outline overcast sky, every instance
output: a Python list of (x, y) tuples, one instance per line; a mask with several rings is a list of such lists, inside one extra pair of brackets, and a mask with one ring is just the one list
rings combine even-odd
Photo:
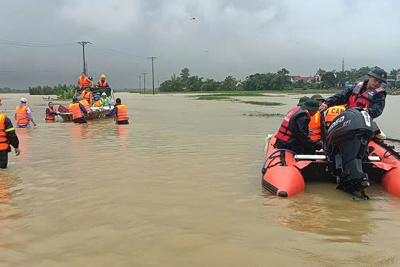
[[(155, 56), (155, 83), (161, 82), (180, 72), (185, 67), (189, 68), (191, 75), (221, 80), (230, 75), (243, 80), (249, 75), (259, 72), (273, 72), (286, 67), (292, 75), (313, 76), (317, 69), (340, 70), (343, 57), (345, 60), (345, 69), (376, 65), (388, 70), (400, 68), (400, 37), (398, 33), (400, 27), (399, 3), (395, 0), (324, 0), (198, 0), (56, 0), (0, 0), (1, 5), (0, 16), (1, 29), (0, 38), (0, 87), (23, 88), (39, 85), (74, 84), (82, 69), (82, 48), (76, 41), (89, 41), (93, 44), (85, 46), (89, 73), (97, 81), (101, 73), (105, 73), (113, 88), (138, 88), (138, 75), (146, 71), (146, 88), (151, 88), (151, 61), (146, 57)], [(14, 42), (23, 42), (26, 46), (18, 45)], [(47, 45), (64, 44), (59, 46)]]

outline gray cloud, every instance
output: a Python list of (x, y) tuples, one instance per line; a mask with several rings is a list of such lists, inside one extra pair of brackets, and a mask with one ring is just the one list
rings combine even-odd
[(24, 88), (41, 84), (74, 83), (82, 68), (82, 48), (74, 42), (84, 40), (94, 43), (86, 47), (89, 72), (96, 80), (101, 73), (106, 73), (112, 86), (120, 88), (137, 86), (139, 73), (152, 71), (148, 56), (158, 56), (155, 62), (156, 80), (163, 81), (187, 66), (192, 74), (220, 80), (230, 75), (243, 79), (247, 76), (256, 72), (275, 71), (285, 66), (292, 74), (313, 75), (318, 68), (337, 70), (341, 68), (341, 59), (345, 58), (347, 68), (378, 65), (388, 70), (399, 67), (400, 54), (397, 45), (396, 29), (400, 26), (400, 18), (396, 11), (397, 1), (391, 0), (381, 2), (371, 1), (316, 1), (272, 0), (268, 1), (214, 0), (193, 1), (175, 0), (165, 1), (113, 0), (83, 1), (74, 0), (64, 1), (1, 1), (0, 21), (4, 27), (0, 39), (43, 44), (71, 44), (58, 47), (24, 47), (0, 43), (0, 87)]

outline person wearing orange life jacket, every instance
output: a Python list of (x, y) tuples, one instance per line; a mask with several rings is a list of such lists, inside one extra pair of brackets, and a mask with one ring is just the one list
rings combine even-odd
[[(2, 114), (0, 112), (0, 168), (4, 169), (7, 168), (8, 164), (8, 153), (12, 151), (10, 145), (14, 147), (15, 149), (16, 156), (20, 155), (21, 151), (19, 147), (19, 140), (16, 134), (15, 129), (12, 124), (11, 120), (6, 116), (8, 115)], [(0, 97), (0, 107), (2, 104), (1, 98)]]
[(80, 103), (79, 102), (78, 98), (74, 97), (71, 104), (69, 106), (69, 110), (72, 114), (73, 118), (72, 118), (74, 123), (87, 123), (86, 119), (84, 118), (84, 114), (87, 114), (87, 111), (84, 106)]
[(346, 109), (345, 105), (340, 105), (336, 106), (333, 106), (327, 109), (325, 116), (325, 123), (327, 127), (329, 127), (332, 121), (339, 115), (346, 110)]
[(78, 84), (80, 88), (84, 88), (89, 87), (93, 85), (92, 80), (91, 82), (89, 78), (88, 78), (84, 72), (82, 72), (78, 80)]
[(59, 114), (54, 107), (54, 103), (50, 101), (48, 104), (48, 107), (46, 109), (46, 121), (53, 121), (55, 120), (55, 116)]
[(82, 98), (82, 96), (80, 96), (77, 98), (80, 104), (84, 107), (87, 112), (87, 113), (91, 112), (90, 105), (86, 99)]
[(338, 105), (347, 104), (348, 108), (361, 108), (367, 111), (373, 120), (374, 119), (380, 116), (383, 112), (385, 106), (386, 90), (382, 87), (382, 83), (386, 83), (387, 73), (383, 69), (379, 68), (375, 68), (368, 73), (368, 79), (363, 82), (359, 83), (352, 88), (346, 89), (343, 91), (326, 99), (324, 104), (321, 105), (319, 111), (322, 112), (328, 109), (329, 107)]
[[(309, 129), (309, 135), (312, 140), (316, 141), (320, 141), (322, 137), (321, 136), (321, 115), (318, 111), (310, 118)], [(325, 100), (321, 95), (315, 94), (317, 95), (313, 95), (311, 98), (317, 100), (320, 106), (324, 101)]]
[(110, 113), (106, 114), (107, 117), (114, 116), (116, 116), (116, 123), (119, 124), (129, 124), (129, 119), (126, 106), (121, 104), (121, 99), (119, 98), (116, 99), (116, 104), (114, 108)]
[(31, 121), (35, 127), (37, 125), (33, 119), (33, 116), (31, 111), (29, 107), (26, 104), (27, 100), (26, 98), (22, 98), (20, 99), (20, 103), (16, 108), (15, 114), (16, 126), (18, 128), (26, 128), (30, 127), (30, 123)]
[(105, 88), (110, 87), (107, 81), (106, 82), (106, 77), (103, 73), (100, 77), (100, 80), (98, 82), (98, 87), (100, 87)]
[(90, 87), (87, 87), (82, 91), (81, 96), (91, 105), (93, 102), (93, 92), (92, 94), (91, 89)]
[(317, 142), (310, 139), (309, 134), (309, 130), (308, 126), (310, 121), (311, 116), (312, 116), (318, 111), (319, 105), (317, 101), (313, 99), (308, 99), (303, 106), (298, 106), (290, 110), (285, 117), (276, 135), (276, 142), (274, 146), (279, 149), (283, 148), (285, 149), (289, 149), (296, 153), (301, 154), (314, 154), (315, 150), (318, 150), (322, 148), (322, 142)]

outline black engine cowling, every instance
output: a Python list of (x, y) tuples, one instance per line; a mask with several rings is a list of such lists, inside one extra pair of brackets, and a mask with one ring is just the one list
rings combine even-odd
[(332, 161), (334, 161), (334, 174), (339, 176), (340, 179), (338, 187), (346, 192), (355, 193), (369, 186), (370, 182), (367, 174), (363, 172), (362, 165), (362, 160), (367, 156), (366, 151), (367, 147), (375, 132), (378, 129), (377, 126), (367, 112), (363, 110), (353, 109), (348, 109), (333, 120), (326, 134), (326, 139), (324, 144), (324, 148)]

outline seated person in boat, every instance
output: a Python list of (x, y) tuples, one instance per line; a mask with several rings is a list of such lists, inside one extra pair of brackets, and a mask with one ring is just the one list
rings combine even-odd
[(90, 104), (94, 103), (93, 102), (93, 93), (91, 92), (91, 88), (89, 87), (87, 87), (82, 91), (81, 96)]
[(89, 79), (84, 72), (82, 72), (78, 80), (78, 84), (80, 88), (82, 88), (89, 87), (93, 85), (92, 81), (89, 80)]
[(320, 106), (319, 111), (322, 112), (333, 106), (346, 104), (348, 108), (361, 108), (367, 111), (372, 119), (379, 117), (383, 112), (385, 106), (386, 90), (382, 87), (382, 83), (386, 83), (387, 74), (384, 70), (379, 68), (375, 68), (368, 73), (368, 79), (363, 82), (361, 82), (356, 85), (326, 99), (324, 103)]
[(101, 107), (103, 106), (101, 100), (100, 102), (100, 97), (99, 95), (95, 95), (94, 98), (93, 108), (94, 107)]
[(109, 87), (109, 85), (107, 81), (106, 82), (106, 77), (103, 73), (100, 77), (100, 80), (98, 82), (98, 87), (105, 88)]
[(117, 124), (129, 124), (129, 118), (127, 114), (127, 109), (125, 105), (122, 105), (120, 97), (116, 99), (116, 104), (114, 108), (110, 113), (106, 114), (107, 117), (114, 116)]
[(109, 98), (108, 98), (106, 93), (104, 91), (101, 95), (101, 99), (100, 100), (102, 104), (102, 106), (110, 106), (110, 103)]
[(302, 106), (298, 106), (290, 110), (285, 117), (276, 135), (276, 142), (274, 146), (279, 149), (289, 149), (293, 151), (298, 154), (314, 154), (316, 150), (322, 149), (322, 142), (318, 141), (314, 141), (310, 139), (309, 134), (309, 128), (310, 118), (318, 111), (319, 105), (317, 101), (313, 99), (308, 99)]
[[(321, 114), (318, 110), (312, 117), (311, 115), (309, 126), (309, 134), (310, 138), (314, 141), (320, 141), (322, 140), (321, 129), (322, 129), (321, 124)], [(311, 98), (316, 100), (317, 101), (318, 101), (320, 107), (324, 102), (325, 100), (321, 95), (317, 94), (315, 96), (314, 94)]]

